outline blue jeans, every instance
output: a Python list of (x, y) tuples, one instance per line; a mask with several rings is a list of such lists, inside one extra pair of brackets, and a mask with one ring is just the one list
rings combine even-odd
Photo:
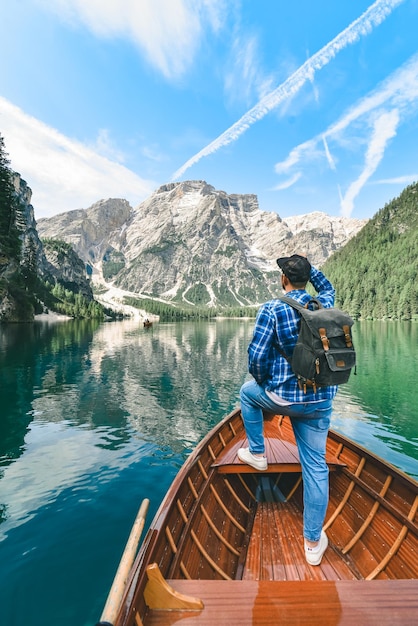
[(326, 443), (332, 410), (332, 400), (322, 400), (317, 402), (299, 403), (282, 406), (272, 401), (261, 386), (254, 381), (250, 381), (243, 385), (240, 392), (241, 410), (250, 450), (253, 454), (264, 453), (263, 418), (263, 409), (268, 413), (284, 414), (290, 417), (298, 449), (302, 469), (304, 510), (303, 514), (304, 536), (308, 541), (319, 541), (328, 503), (329, 493), (328, 468), (325, 458)]

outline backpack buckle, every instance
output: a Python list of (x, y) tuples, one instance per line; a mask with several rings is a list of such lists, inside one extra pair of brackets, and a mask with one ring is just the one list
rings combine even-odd
[(329, 341), (326, 333), (326, 329), (324, 328), (319, 328), (318, 330), (323, 347), (325, 351), (328, 351), (329, 349)]

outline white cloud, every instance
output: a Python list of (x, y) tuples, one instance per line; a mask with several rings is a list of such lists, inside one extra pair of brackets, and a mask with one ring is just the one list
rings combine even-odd
[(215, 31), (221, 28), (222, 22), (227, 9), (225, 0), (50, 0), (38, 0), (44, 7), (56, 13), (64, 20), (73, 24), (81, 23), (97, 36), (104, 38), (122, 37), (131, 40), (145, 56), (150, 64), (154, 65), (167, 79), (176, 78), (182, 75), (190, 65), (200, 42), (204, 28), (207, 24)]
[(103, 156), (105, 156), (112, 160), (116, 160), (117, 162), (122, 163), (125, 159), (124, 155), (120, 150), (116, 148), (111, 139), (109, 131), (106, 129), (100, 129), (96, 140), (95, 144), (91, 147), (94, 152), (97, 152)]
[(349, 110), (347, 114), (329, 128), (326, 132), (327, 137), (332, 135), (336, 135), (362, 116), (374, 111), (380, 106), (390, 104), (402, 110), (406, 116), (410, 107), (418, 98), (418, 54), (414, 54), (406, 63), (393, 73), (372, 92)]
[(329, 166), (332, 170), (336, 171), (336, 168), (335, 161), (330, 152), (327, 140), (325, 135), (324, 134), (322, 138), (325, 151), (325, 153)]
[(231, 53), (231, 62), (224, 80), (225, 90), (230, 100), (235, 101), (241, 100), (248, 101), (252, 94), (252, 87), (257, 77), (257, 42), (255, 37), (250, 37), (245, 40), (238, 36), (232, 40)]
[(158, 144), (143, 146), (141, 149), (141, 154), (147, 159), (156, 163), (162, 163), (166, 158), (160, 150)]
[(232, 41), (230, 56), (230, 63), (227, 64), (228, 70), (224, 78), (225, 90), (231, 102), (244, 102), (247, 104), (254, 99), (254, 91), (258, 99), (271, 91), (272, 78), (264, 75), (261, 65), (258, 48), (258, 41), (257, 37), (253, 35), (245, 36), (238, 34)]
[(307, 142), (305, 142), (292, 149), (287, 158), (283, 161), (276, 164), (274, 168), (276, 173), (280, 174), (285, 173), (295, 165), (298, 164), (301, 158), (301, 154), (310, 152), (315, 150), (316, 140), (310, 140)]
[(103, 156), (79, 142), (69, 139), (51, 127), (28, 115), (0, 96), (0, 127), (12, 169), (20, 173), (33, 191), (32, 202), (34, 206), (36, 218), (52, 215), (77, 208), (86, 207), (102, 198), (122, 197), (134, 205), (149, 195), (155, 188), (155, 183), (143, 179), (122, 165)]
[(294, 96), (308, 80), (313, 82), (314, 74), (326, 65), (343, 49), (359, 40), (361, 36), (367, 35), (387, 17), (403, 0), (376, 0), (365, 12), (324, 47), (312, 56), (285, 81), (274, 90), (263, 98), (251, 109), (235, 123), (217, 138), (190, 159), (173, 174), (173, 179), (179, 179), (188, 169), (202, 158), (209, 155), (236, 140), (256, 122), (260, 120), (284, 101)]
[(373, 184), (394, 184), (399, 185), (397, 184), (408, 185), (414, 183), (418, 181), (418, 172), (410, 175), (405, 175), (397, 177), (373, 181)]
[(396, 135), (396, 130), (399, 123), (399, 113), (396, 109), (390, 112), (383, 112), (375, 121), (371, 140), (367, 149), (364, 168), (360, 175), (355, 181), (351, 183), (341, 202), (341, 215), (344, 217), (350, 217), (354, 206), (354, 201), (362, 188), (376, 170), (383, 157), (386, 146), (390, 139)]
[(290, 187), (296, 183), (300, 178), (302, 174), (300, 173), (302, 172), (296, 172), (292, 177), (285, 181), (284, 181), (273, 188), (273, 190), (277, 191), (286, 189)]

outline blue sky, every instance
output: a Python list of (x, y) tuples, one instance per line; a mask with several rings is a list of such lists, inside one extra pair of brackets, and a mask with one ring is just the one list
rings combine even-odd
[(21, 0), (0, 5), (0, 128), (11, 163), (32, 188), (36, 219), (87, 206), (102, 198), (122, 197), (135, 206), (162, 184), (176, 180), (203, 180), (228, 193), (257, 194), (260, 208), (286, 217), (315, 211), (367, 219), (418, 178), (418, 0), (337, 1), (331, 0), (138, 0)]

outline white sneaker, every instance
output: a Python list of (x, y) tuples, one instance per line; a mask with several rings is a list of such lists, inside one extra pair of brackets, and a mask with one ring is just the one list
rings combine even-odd
[(320, 564), (325, 551), (328, 545), (328, 539), (326, 533), (322, 530), (319, 542), (317, 546), (313, 548), (307, 546), (305, 541), (305, 556), (308, 563), (315, 566)]
[(237, 454), (239, 459), (243, 462), (247, 464), (260, 471), (266, 471), (268, 466), (266, 457), (257, 457), (252, 454), (248, 448), (239, 448)]

